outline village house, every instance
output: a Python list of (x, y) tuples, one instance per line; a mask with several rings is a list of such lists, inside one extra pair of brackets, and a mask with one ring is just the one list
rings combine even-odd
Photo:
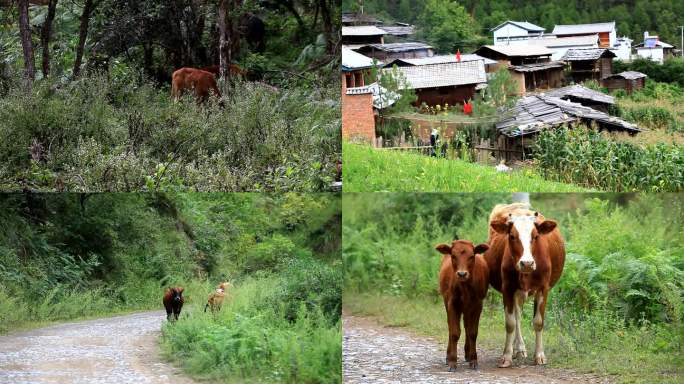
[(526, 22), (511, 21), (509, 20), (491, 29), (494, 36), (494, 45), (507, 45), (524, 43), (531, 38), (543, 35), (545, 29), (532, 23)]
[(363, 26), (342, 26), (342, 44), (345, 45), (378, 44), (382, 44), (384, 40), (385, 31), (373, 25), (367, 25)]
[(626, 61), (630, 61), (632, 56), (632, 44), (633, 40), (627, 37), (623, 37), (617, 38), (616, 43), (611, 49), (616, 55), (616, 60)]
[(613, 22), (586, 24), (564, 25), (556, 25), (551, 33), (559, 38), (563, 37), (580, 36), (598, 34), (599, 38), (599, 48), (610, 48), (615, 46), (617, 38), (617, 35), (614, 20)]
[[(417, 98), (415, 105), (425, 104), (431, 106), (448, 104), (452, 106), (462, 104), (466, 101), (473, 98), (477, 89), (483, 88), (487, 81), (484, 58), (477, 59), (470, 57), (460, 61), (453, 60), (447, 56), (436, 56), (427, 58), (411, 59), (398, 59), (392, 62), (403, 75), (407, 82), (407, 86), (415, 91)], [(382, 71), (385, 73), (392, 70), (389, 65)]]
[(366, 78), (374, 64), (373, 60), (350, 49), (346, 48), (342, 48), (342, 93), (341, 97), (342, 111), (342, 137), (347, 138), (361, 139), (371, 142), (375, 139), (375, 120), (373, 106), (373, 85), (366, 85)]
[(614, 74), (603, 79), (602, 85), (612, 91), (620, 89), (624, 89), (627, 93), (631, 94), (635, 90), (644, 88), (647, 75), (636, 71), (626, 71), (616, 74)]
[(644, 40), (641, 44), (635, 45), (636, 50), (636, 54), (638, 57), (645, 58), (655, 61), (662, 64), (666, 58), (673, 56), (674, 47), (667, 43), (660, 41), (658, 35), (650, 35), (647, 30), (644, 34)]
[(342, 26), (347, 26), (370, 25), (378, 25), (382, 24), (382, 21), (370, 15), (363, 13), (343, 12), (341, 17), (342, 21)]
[(482, 60), (485, 66), (485, 72), (489, 73), (494, 70), (498, 62), (475, 54), (462, 54), (459, 56), (454, 54), (450, 55), (436, 55), (431, 57), (419, 58), (394, 59), (386, 62), (385, 66), (390, 67), (394, 65), (401, 66), (415, 66), (437, 64), (471, 61)]
[(591, 48), (587, 49), (574, 49), (568, 50), (561, 60), (570, 64), (570, 75), (575, 83), (580, 83), (587, 80), (594, 80), (598, 81), (612, 74), (612, 60), (616, 55), (608, 49), (602, 48)]
[(560, 60), (568, 50), (573, 49), (594, 48), (598, 48), (599, 39), (597, 33), (592, 35), (565, 37), (559, 37), (551, 35), (545, 35), (539, 38), (534, 38), (527, 41), (529, 45), (543, 46), (553, 51), (551, 58), (551, 60)]
[(517, 94), (521, 95), (528, 91), (532, 91), (538, 89), (543, 89), (556, 88), (561, 86), (563, 78), (563, 63), (549, 60), (553, 53), (550, 49), (542, 46), (528, 45), (500, 45), (496, 46), (492, 45), (481, 46), (474, 54), (499, 62), (498, 68), (503, 67), (509, 70), (513, 79), (517, 81), (518, 89)]
[(433, 47), (427, 44), (418, 42), (397, 42), (399, 43), (377, 44), (367, 44), (355, 49), (359, 53), (383, 62), (394, 59), (405, 58), (421, 58), (434, 56), (434, 51)]
[(531, 152), (539, 132), (545, 129), (553, 129), (557, 126), (579, 124), (594, 125), (601, 130), (624, 132), (634, 135), (643, 131), (635, 125), (602, 112), (583, 105), (544, 94), (525, 96), (518, 100), (515, 106), (504, 113), (504, 117), (496, 126), (498, 135), (497, 140), (497, 146), (508, 161), (521, 158), (523, 154)]

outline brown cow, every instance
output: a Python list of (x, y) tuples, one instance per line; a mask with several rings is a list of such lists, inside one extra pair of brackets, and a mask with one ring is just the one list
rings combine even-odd
[(511, 367), (514, 352), (516, 357), (526, 357), (526, 350), (520, 329), (521, 311), (527, 296), (534, 296), (535, 363), (539, 365), (546, 364), (542, 339), (545, 311), (549, 291), (558, 281), (562, 273), (565, 257), (564, 243), (555, 221), (545, 219), (542, 215), (518, 204), (496, 206), (490, 217), (490, 229), (489, 249), (484, 256), (490, 269), (498, 270), (501, 274), (490, 273), (492, 286), (502, 293), (505, 313), (506, 339), (504, 350), (499, 367)]
[(172, 76), (172, 94), (175, 101), (176, 101), (187, 91), (194, 91), (195, 96), (198, 103), (203, 102), (207, 100), (211, 90), (220, 100), (221, 94), (218, 88), (214, 74), (198, 69), (185, 67), (175, 71)]
[(171, 316), (173, 313), (174, 320), (178, 320), (184, 301), (182, 294), (185, 288), (181, 287), (169, 287), (166, 291), (163, 297), (163, 303), (165, 307), (167, 314), (167, 320), (171, 321)]
[(213, 314), (216, 311), (220, 311), (222, 305), (226, 294), (227, 289), (232, 286), (229, 282), (223, 282), (218, 285), (216, 290), (209, 295), (207, 303), (204, 308), (204, 312), (206, 312), (207, 308), (210, 308)]
[(443, 254), (439, 277), (439, 290), (443, 298), (447, 315), (449, 334), (446, 361), (450, 371), (455, 371), (457, 367), (457, 343), (460, 337), (460, 324), (461, 314), (463, 314), (463, 321), (466, 334), (465, 351), (465, 358), (469, 363), (470, 368), (477, 369), (477, 361), (476, 342), (480, 316), (488, 287), (489, 273), (486, 261), (481, 254), (489, 248), (487, 244), (481, 244), (475, 247), (472, 242), (465, 240), (454, 240), (451, 245), (443, 244), (436, 245), (436, 250)]

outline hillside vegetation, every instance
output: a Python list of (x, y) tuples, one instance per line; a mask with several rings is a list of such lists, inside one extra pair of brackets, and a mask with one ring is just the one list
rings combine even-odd
[[(0, 333), (45, 323), (145, 309), (162, 310), (162, 295), (167, 286), (183, 286), (186, 303), (178, 323), (163, 329), (163, 349), (191, 374), (226, 382), (251, 381), (324, 383), (340, 381), (341, 359), (341, 277), (340, 197), (332, 194), (139, 194), (26, 194), (0, 195), (0, 216), (5, 224), (0, 231)], [(216, 317), (202, 311), (208, 295), (221, 280), (233, 283), (223, 309)], [(277, 367), (274, 371), (258, 369), (264, 366)]]
[[(684, 344), (684, 237), (681, 231), (684, 201), (679, 194), (643, 195), (613, 194), (532, 194), (532, 205), (547, 217), (556, 220), (565, 239), (567, 255), (563, 275), (550, 294), (545, 325), (545, 343), (550, 366), (608, 375), (618, 382), (680, 382), (684, 376), (682, 356), (679, 352)], [(487, 240), (489, 210), (496, 204), (509, 201), (510, 196), (506, 194), (355, 194), (345, 195), (343, 207), (343, 252), (345, 275), (345, 308), (356, 313), (378, 316), (386, 324), (411, 327), (419, 332), (446, 340), (446, 318), (443, 305), (437, 291), (438, 274), (441, 257), (433, 248), (436, 244), (450, 241), (456, 237), (479, 243)], [(499, 350), (504, 342), (504, 320), (500, 294), (491, 288), (485, 304), (478, 342), (487, 348)], [(524, 310), (524, 328), (529, 352), (534, 342), (531, 327), (532, 308), (529, 303)]]

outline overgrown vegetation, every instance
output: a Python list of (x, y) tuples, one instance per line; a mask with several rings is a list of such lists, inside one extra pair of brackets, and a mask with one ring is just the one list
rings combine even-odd
[[(158, 1), (142, 0), (124, 2), (111, 0), (76, 2), (54, 1), (36, 3), (23, 0), (0, 4), (0, 186), (1, 190), (80, 191), (203, 190), (221, 191), (326, 191), (335, 177), (340, 154), (339, 134), (341, 125), (338, 70), (339, 10), (331, 0), (272, 2), (225, 0), (214, 2), (183, 0)], [(190, 94), (180, 103), (171, 102), (171, 74), (181, 67), (205, 68), (216, 65), (228, 73), (217, 80), (223, 96), (198, 107)], [(40, 39), (31, 31), (41, 30)]]
[[(661, 64), (655, 61), (644, 58), (638, 58), (630, 62), (615, 61), (613, 73), (619, 73), (623, 71), (634, 71), (641, 72), (649, 76), (647, 82), (652, 81), (676, 84), (684, 88), (684, 60), (680, 57), (672, 57), (667, 59)], [(677, 41), (670, 41), (671, 45)]]
[[(545, 343), (551, 367), (561, 367), (613, 376), (618, 382), (680, 382), (684, 374), (680, 351), (684, 343), (683, 305), (684, 293), (684, 237), (680, 231), (684, 210), (684, 199), (678, 194), (642, 195), (618, 194), (539, 194), (531, 196), (532, 205), (547, 217), (557, 220), (566, 242), (567, 257), (562, 278), (551, 292), (547, 314)], [(437, 279), (441, 257), (434, 249), (434, 245), (457, 237), (479, 243), (487, 240), (488, 213), (495, 204), (508, 201), (508, 195), (494, 194), (346, 194), (343, 206), (343, 254), (345, 274), (345, 307), (353, 312), (373, 315), (390, 325), (405, 326), (446, 341), (446, 315), (437, 291)], [(504, 340), (504, 326), (500, 294), (491, 288), (480, 326), (478, 342), (486, 348), (499, 350)], [(534, 341), (530, 327), (524, 327), (529, 351)], [(526, 305), (524, 324), (531, 324), (532, 309)]]
[[(161, 297), (166, 286), (175, 285), (185, 286), (186, 305), (179, 321), (172, 327), (164, 327), (163, 344), (170, 358), (182, 358), (178, 361), (191, 374), (229, 382), (237, 380), (324, 383), (341, 381), (341, 328), (340, 197), (332, 194), (99, 194), (25, 194), (0, 195), (0, 216), (5, 224), (0, 231), (0, 332), (49, 322), (76, 318), (101, 316), (117, 312), (146, 309), (161, 310)], [(202, 312), (206, 298), (220, 280), (234, 283), (221, 313), (216, 316)], [(275, 369), (263, 371), (264, 364)]]
[(595, 130), (582, 127), (562, 128), (541, 131), (535, 143), (535, 160), (540, 172), (548, 179), (612, 191), (627, 191), (676, 192), (684, 189), (684, 147), (676, 144), (669, 145), (661, 143), (652, 145), (640, 146), (630, 143), (611, 140)]
[(4, 191), (25, 188), (45, 190), (96, 191), (129, 191), (179, 188), (203, 191), (326, 190), (333, 179), (340, 146), (339, 133), (340, 126), (339, 95), (332, 87), (321, 90), (295, 88), (275, 90), (261, 84), (237, 81), (225, 92), (224, 107), (215, 104), (198, 106), (188, 98), (183, 103), (173, 103), (167, 90), (158, 90), (146, 81), (126, 76), (93, 76), (62, 84), (45, 80), (36, 84), (29, 95), (20, 87), (13, 88), (0, 102), (0, 185)]
[(495, 171), (495, 167), (471, 163), (461, 160), (453, 160), (391, 150), (378, 150), (370, 147), (343, 142), (345, 192), (400, 191), (414, 191), (445, 192), (449, 191), (472, 192), (492, 192), (529, 190), (541, 192), (557, 192), (580, 191), (585, 189), (576, 185), (560, 183), (546, 180), (530, 169), (505, 173)]

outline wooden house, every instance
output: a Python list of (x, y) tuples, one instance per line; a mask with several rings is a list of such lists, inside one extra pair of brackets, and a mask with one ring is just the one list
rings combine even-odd
[(400, 43), (376, 44), (368, 44), (356, 49), (357, 52), (369, 57), (385, 62), (393, 59), (410, 58), (422, 58), (434, 56), (434, 51), (433, 47), (427, 44), (418, 42), (398, 42)]
[(518, 89), (517, 94), (521, 95), (526, 92), (541, 89), (548, 89), (560, 87), (562, 85), (563, 73), (563, 63), (549, 60), (554, 51), (542, 46), (530, 45), (510, 45), (506, 46), (502, 45), (497, 46), (489, 45), (485, 45), (476, 50), (475, 54), (498, 62), (498, 68), (503, 67), (508, 68), (513, 78), (518, 83)]
[(610, 48), (615, 47), (617, 36), (614, 20), (613, 22), (586, 24), (564, 25), (556, 25), (551, 34), (561, 37), (580, 36), (598, 34), (599, 40), (599, 48)]
[(586, 49), (574, 49), (568, 50), (561, 60), (570, 64), (570, 76), (575, 83), (580, 83), (587, 80), (594, 80), (598, 81), (612, 74), (612, 62), (616, 55), (608, 49), (602, 48), (590, 48)]
[(630, 94), (635, 90), (644, 88), (647, 75), (640, 72), (632, 71), (626, 71), (616, 74), (610, 75), (602, 80), (602, 85), (612, 91), (619, 89), (623, 89)]

